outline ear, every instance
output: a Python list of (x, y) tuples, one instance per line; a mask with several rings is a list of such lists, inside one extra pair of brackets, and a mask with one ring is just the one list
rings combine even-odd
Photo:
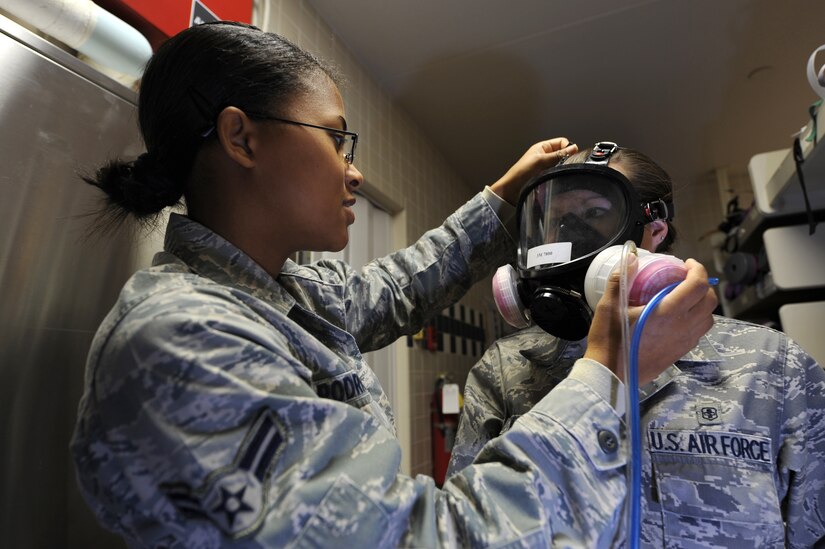
[(659, 246), (666, 237), (668, 233), (668, 226), (665, 220), (660, 219), (649, 223), (644, 228), (650, 232), (654, 248)]
[(223, 109), (216, 119), (216, 131), (221, 147), (230, 159), (245, 168), (251, 168), (255, 166), (255, 151), (259, 136), (259, 130), (252, 122), (243, 111), (235, 107), (230, 106)]

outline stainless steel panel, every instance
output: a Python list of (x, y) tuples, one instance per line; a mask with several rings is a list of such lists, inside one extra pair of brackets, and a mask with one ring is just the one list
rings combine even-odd
[(123, 547), (123, 542), (99, 528), (78, 494), (68, 446), (81, 389), (86, 352), (97, 325), (109, 309), (124, 281), (135, 270), (139, 253), (129, 230), (87, 239), (88, 212), (95, 208), (99, 196), (78, 179), (78, 171), (89, 171), (112, 156), (140, 154), (142, 148), (136, 127), (135, 94), (7, 19), (0, 17), (0, 238), (0, 442), (0, 547)]

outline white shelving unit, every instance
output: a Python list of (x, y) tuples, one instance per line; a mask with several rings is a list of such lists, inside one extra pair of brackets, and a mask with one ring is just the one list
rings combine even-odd
[(768, 269), (732, 299), (721, 298), (724, 315), (751, 321), (777, 323), (785, 333), (798, 342), (821, 363), (825, 364), (825, 240), (825, 125), (825, 115), (820, 113), (818, 123), (818, 145), (804, 143), (802, 168), (810, 205), (819, 223), (814, 234), (810, 235), (803, 195), (791, 148), (754, 155), (748, 167), (754, 194), (754, 204), (743, 222), (729, 234), (737, 244), (737, 252), (754, 255), (763, 254), (762, 267)]
[[(761, 246), (761, 235), (767, 228), (805, 222), (805, 209), (801, 186), (796, 174), (796, 169), (791, 148), (757, 154), (752, 157), (748, 165), (748, 170), (754, 194), (754, 204), (743, 221), (735, 230), (735, 237), (739, 243), (739, 250), (757, 252)], [(825, 210), (825, 123), (825, 107), (819, 113), (817, 123), (818, 147), (804, 140), (802, 148), (804, 157), (803, 172), (812, 209), (817, 210)]]

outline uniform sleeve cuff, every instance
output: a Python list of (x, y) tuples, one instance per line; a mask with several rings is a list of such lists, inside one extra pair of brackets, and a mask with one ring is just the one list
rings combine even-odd
[(614, 408), (619, 415), (624, 415), (626, 410), (625, 403), (625, 393), (624, 384), (608, 369), (600, 363), (594, 360), (586, 358), (580, 358), (575, 363), (568, 377), (579, 381), (586, 384), (597, 393)]
[(485, 186), (482, 196), (497, 216), (510, 235), (516, 235), (517, 233), (515, 222), (516, 207), (498, 196), (489, 186)]

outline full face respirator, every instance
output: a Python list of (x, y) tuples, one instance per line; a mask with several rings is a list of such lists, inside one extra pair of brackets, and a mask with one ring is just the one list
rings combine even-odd
[[(535, 323), (551, 335), (572, 341), (584, 338), (588, 333), (595, 305), (602, 293), (604, 280), (609, 274), (609, 270), (616, 262), (615, 250), (629, 240), (640, 246), (646, 224), (659, 219), (672, 219), (673, 206), (660, 199), (652, 202), (642, 202), (628, 179), (620, 172), (608, 166), (611, 157), (619, 148), (614, 142), (598, 142), (584, 164), (562, 164), (543, 172), (526, 185), (520, 195), (516, 214), (519, 236), (516, 266), (506, 265), (498, 269), (493, 279), (493, 293), (499, 313), (512, 327), (523, 328)], [(585, 296), (585, 280), (589, 268), (600, 253), (600, 261), (590, 276), (589, 304)], [(684, 272), (684, 267), (673, 264), (673, 268)], [(658, 277), (678, 276), (672, 272)], [(602, 289), (595, 289), (600, 281)]]

